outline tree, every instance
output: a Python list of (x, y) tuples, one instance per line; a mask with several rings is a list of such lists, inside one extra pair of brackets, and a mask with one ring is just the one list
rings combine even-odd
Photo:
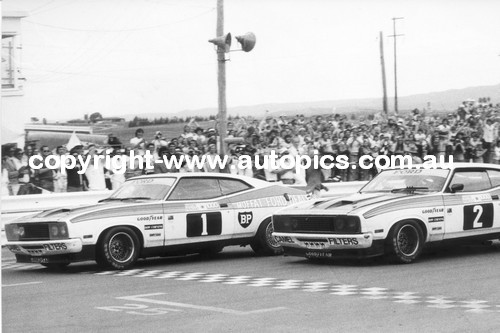
[(103, 117), (102, 116), (99, 112), (96, 112), (92, 113), (89, 117), (90, 122), (95, 123), (97, 121), (102, 120)]

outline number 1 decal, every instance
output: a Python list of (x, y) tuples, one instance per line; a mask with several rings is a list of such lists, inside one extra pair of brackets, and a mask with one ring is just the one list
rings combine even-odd
[(222, 216), (220, 212), (206, 212), (208, 213), (203, 213), (187, 214), (186, 218), (187, 220), (186, 236), (189, 237), (207, 236), (214, 235), (221, 235), (222, 231)]
[(480, 204), (464, 206), (464, 230), (478, 229), (483, 228), (491, 228), (493, 224), (493, 215), (494, 207), (492, 202), (487, 204)]

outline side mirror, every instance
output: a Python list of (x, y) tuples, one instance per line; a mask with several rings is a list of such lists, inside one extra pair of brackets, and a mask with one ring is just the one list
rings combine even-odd
[(450, 189), (452, 194), (456, 192), (461, 191), (464, 189), (464, 184), (462, 184), (456, 183), (458, 184), (453, 184)]

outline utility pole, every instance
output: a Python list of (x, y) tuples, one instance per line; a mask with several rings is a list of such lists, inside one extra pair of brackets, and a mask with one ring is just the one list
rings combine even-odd
[(397, 88), (397, 56), (396, 52), (397, 48), (396, 47), (396, 43), (397, 37), (401, 36), (405, 36), (403, 34), (397, 35), (396, 32), (396, 20), (404, 19), (404, 17), (394, 17), (392, 18), (393, 22), (393, 35), (389, 36), (394, 38), (394, 71), (395, 91), (395, 97), (394, 95), (395, 101), (395, 114), (398, 114), (398, 107)]
[(388, 115), (388, 108), (387, 95), (386, 82), (385, 63), (384, 58), (383, 39), (383, 35), (381, 30), (379, 35), (380, 43), (380, 52), (381, 64), (382, 76), (383, 96), (383, 108), (384, 114)]
[[(217, 50), (218, 72), (218, 120), (219, 126), (218, 130), (220, 147), (219, 154), (226, 154), (225, 140), (227, 133), (227, 118), (226, 95), (226, 86), (225, 55), (225, 50), (219, 45)], [(217, 0), (217, 23), (216, 36), (222, 36), (224, 33), (224, 4), (223, 0)]]

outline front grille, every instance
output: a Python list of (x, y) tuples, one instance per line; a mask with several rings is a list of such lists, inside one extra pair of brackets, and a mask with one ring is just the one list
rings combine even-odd
[[(360, 229), (359, 218), (352, 216), (347, 216), (343, 215), (339, 216), (324, 216), (304, 215), (300, 216), (286, 215), (275, 215), (273, 218), (274, 231), (279, 232), (306, 233), (330, 233), (334, 234), (336, 233), (340, 234), (349, 233), (359, 233)], [(347, 221), (351, 221), (351, 225), (347, 226)]]
[(5, 224), (5, 230), (8, 241), (37, 241), (61, 239), (68, 239), (68, 232), (66, 223), (62, 222), (42, 222), (40, 223), (23, 223)]
[(22, 236), (18, 239), (20, 240), (47, 240), (50, 238), (49, 235), (49, 225), (45, 223), (32, 223), (28, 224), (20, 224), (18, 225), (24, 227), (25, 233), (26, 234)]

